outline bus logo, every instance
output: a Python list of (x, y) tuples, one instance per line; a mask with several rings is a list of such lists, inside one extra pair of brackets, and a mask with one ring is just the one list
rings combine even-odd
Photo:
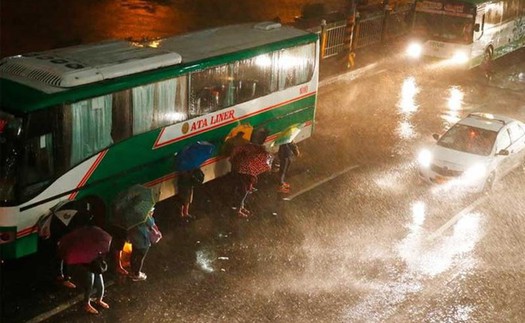
[(189, 130), (189, 126), (188, 122), (186, 122), (182, 125), (182, 129), (181, 129), (183, 134), (186, 134)]
[(299, 94), (304, 94), (308, 92), (308, 86), (306, 85), (304, 86), (302, 86), (299, 91), (301, 93)]

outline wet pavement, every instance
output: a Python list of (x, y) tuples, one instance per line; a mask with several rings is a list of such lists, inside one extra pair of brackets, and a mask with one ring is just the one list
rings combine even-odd
[(491, 82), (484, 81), (477, 69), (459, 77), (456, 73), (432, 72), (431, 65), (411, 66), (392, 53), (400, 53), (401, 42), (357, 52), (355, 68), (348, 69), (344, 55), (323, 60), (320, 67), (321, 81), (316, 131), (313, 137), (300, 145), (303, 156), (293, 164), (289, 176), (293, 192), (287, 196), (277, 194), (275, 173), (261, 176), (257, 192), (248, 203), (255, 215), (247, 220), (235, 218), (227, 193), (218, 195), (232, 185), (228, 178), (218, 179), (196, 189), (192, 213), (198, 218), (190, 223), (181, 222), (176, 215), (176, 203), (172, 199), (159, 203), (157, 223), (165, 235), (159, 244), (153, 247), (146, 260), (147, 281), (136, 283), (107, 274), (107, 300), (111, 307), (98, 316), (86, 316), (80, 309), (80, 290), (70, 290), (53, 282), (54, 272), (45, 252), (2, 267), (2, 277), (16, 273), (17, 281), (5, 281), (2, 290), (2, 317), (12, 322), (141, 322), (146, 320), (154, 322), (480, 322), (490, 321), (519, 322), (525, 320), (523, 259), (524, 174), (512, 176), (499, 185), (495, 193), (486, 198), (459, 196), (420, 185), (415, 177), (414, 158), (418, 147), (430, 141), (432, 132), (441, 132), (468, 111), (491, 109), (523, 119), (525, 112), (523, 54), (497, 62), (497, 74)]

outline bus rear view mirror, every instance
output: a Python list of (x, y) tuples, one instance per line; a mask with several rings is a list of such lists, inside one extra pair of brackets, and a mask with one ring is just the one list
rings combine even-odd
[(474, 30), (475, 32), (479, 32), (480, 30), (480, 24), (478, 23), (477, 22), (474, 26)]

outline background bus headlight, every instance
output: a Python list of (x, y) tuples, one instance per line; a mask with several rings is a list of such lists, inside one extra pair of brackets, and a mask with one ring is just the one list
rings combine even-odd
[(423, 168), (429, 168), (432, 162), (433, 158), (432, 153), (428, 150), (425, 149), (420, 152), (418, 156), (418, 161), (419, 165)]
[(407, 48), (406, 52), (409, 57), (416, 58), (416, 59), (421, 57), (422, 51), (423, 49), (421, 44), (417, 43), (411, 43)]
[(452, 58), (453, 63), (458, 64), (463, 64), (467, 62), (468, 60), (468, 55), (463, 51), (457, 51), (459, 52), (455, 52)]

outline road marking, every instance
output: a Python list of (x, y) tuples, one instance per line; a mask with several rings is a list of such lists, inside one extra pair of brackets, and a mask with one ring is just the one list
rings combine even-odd
[(428, 237), (428, 240), (433, 240), (439, 236), (446, 230), (459, 220), (461, 217), (475, 209), (476, 207), (487, 199), (487, 195), (484, 195), (466, 207), (458, 213), (434, 232)]
[(349, 171), (358, 167), (360, 166), (358, 165), (354, 165), (349, 167), (348, 167), (339, 172), (334, 174), (327, 178), (323, 179), (323, 180), (318, 182), (291, 195), (287, 197), (283, 198), (283, 200), (290, 201), (296, 197), (317, 187), (339, 176), (344, 174)]

